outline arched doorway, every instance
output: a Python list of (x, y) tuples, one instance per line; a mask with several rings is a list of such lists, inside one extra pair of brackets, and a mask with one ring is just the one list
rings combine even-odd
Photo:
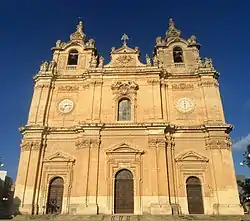
[(62, 210), (63, 192), (64, 186), (64, 182), (62, 178), (60, 177), (54, 177), (56, 178), (52, 179), (49, 185), (48, 198), (47, 203), (47, 207), (46, 214), (60, 214)]
[(114, 213), (126, 213), (133, 214), (134, 212), (134, 193), (133, 174), (128, 170), (125, 169), (118, 171), (115, 177), (115, 184), (114, 189), (115, 187), (114, 194)]
[(200, 180), (196, 177), (189, 177), (186, 182), (186, 188), (187, 194), (188, 206), (189, 214), (204, 214), (203, 200), (202, 193), (202, 189)]

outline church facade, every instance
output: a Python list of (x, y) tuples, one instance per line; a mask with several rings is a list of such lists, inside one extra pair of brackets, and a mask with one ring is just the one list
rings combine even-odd
[(225, 121), (218, 83), (218, 74), (209, 58), (202, 59), (199, 54), (200, 45), (194, 36), (184, 39), (171, 18), (165, 37), (157, 37), (152, 57), (147, 55), (144, 63), (139, 60), (139, 48), (128, 47), (128, 36), (123, 34), (121, 47), (112, 49), (110, 53), (110, 62), (105, 64), (104, 57), (99, 55), (93, 39), (87, 40), (82, 21), (77, 26), (76, 31), (72, 33), (68, 42), (57, 41), (52, 49), (53, 57), (51, 61), (42, 63), (39, 71), (34, 78), (34, 92), (30, 108), (27, 124), (20, 129), (23, 136), (15, 192), (15, 208), (22, 214), (45, 214), (49, 213), (78, 215), (89, 214), (189, 214), (239, 215), (244, 213), (240, 205), (232, 156), (231, 143), (229, 134), (233, 127)]

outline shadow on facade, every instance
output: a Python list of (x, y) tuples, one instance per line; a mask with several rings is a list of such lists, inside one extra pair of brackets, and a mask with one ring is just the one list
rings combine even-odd
[[(12, 210), (13, 206), (13, 202), (14, 188), (13, 181), (10, 177), (6, 176), (4, 181), (0, 179), (0, 219), (7, 219), (12, 218), (12, 214), (13, 214)], [(19, 203), (20, 205), (20, 201), (19, 199)]]

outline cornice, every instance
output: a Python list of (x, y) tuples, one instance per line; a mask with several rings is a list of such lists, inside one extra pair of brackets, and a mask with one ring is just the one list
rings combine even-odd
[(27, 125), (19, 128), (19, 130), (22, 134), (30, 132), (41, 133), (79, 133), (83, 132), (87, 130), (107, 130), (105, 129), (118, 130), (122, 129), (125, 130), (139, 130), (144, 129), (146, 130), (163, 129), (167, 131), (171, 131), (171, 133), (180, 132), (195, 132), (199, 131), (203, 132), (216, 131), (225, 131), (226, 133), (230, 133), (233, 127), (231, 124), (224, 124), (202, 125), (184, 126), (171, 124), (167, 122), (137, 123), (127, 122), (129, 123), (105, 123), (107, 124), (101, 123), (83, 123), (76, 125), (68, 127), (50, 127), (38, 125)]

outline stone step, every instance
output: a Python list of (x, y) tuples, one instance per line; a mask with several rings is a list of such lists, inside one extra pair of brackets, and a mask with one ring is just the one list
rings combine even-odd
[(241, 216), (219, 216), (197, 215), (176, 216), (170, 215), (134, 215), (120, 214), (118, 215), (87, 215), (83, 216), (79, 215), (48, 215), (26, 216), (17, 216), (13, 218), (16, 221), (33, 220), (46, 221), (50, 220), (61, 221), (75, 221), (73, 220), (80, 221), (193, 221), (191, 220), (200, 221), (212, 221), (210, 220), (219, 221), (250, 221), (250, 217), (249, 215)]

